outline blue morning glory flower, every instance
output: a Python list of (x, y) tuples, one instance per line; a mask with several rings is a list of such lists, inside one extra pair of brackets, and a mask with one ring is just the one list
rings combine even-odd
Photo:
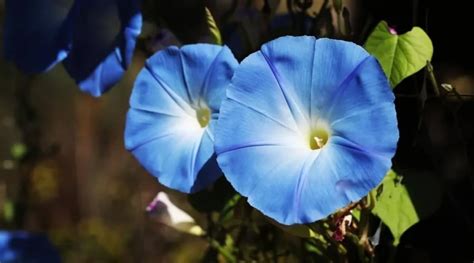
[(52, 263), (61, 262), (58, 251), (55, 249), (46, 237), (47, 236), (20, 231), (9, 232), (5, 231), (0, 231), (0, 262), (5, 263), (10, 263), (17, 262), (28, 263), (32, 262), (39, 263), (45, 262), (46, 263)]
[(378, 62), (358, 45), (349, 42), (304, 36), (300, 37), (283, 37), (263, 45), (261, 50), (250, 55), (237, 68), (221, 108), (215, 131), (217, 160), (226, 177), (238, 192), (247, 197), (250, 204), (268, 216), (284, 224), (307, 223), (321, 219), (350, 203), (359, 200), (381, 181), (391, 165), (391, 159), (395, 152), (398, 139), (397, 119), (394, 104), (394, 95)]
[(19, 68), (28, 73), (38, 73), (47, 71), (63, 60), (67, 71), (76, 81), (82, 90), (94, 96), (99, 96), (119, 81), (130, 63), (137, 37), (140, 33), (142, 21), (139, 9), (139, 0), (37, 0), (6, 0), (5, 36), (4, 52), (6, 58), (14, 62)]
[(187, 193), (197, 191), (205, 187), (217, 179), (222, 173), (217, 164), (214, 151), (214, 128), (221, 102), (225, 96), (225, 91), (230, 82), (234, 69), (238, 63), (229, 49), (221, 46), (206, 44), (185, 45), (181, 48), (170, 47), (157, 53), (147, 60), (144, 67), (137, 77), (130, 100), (130, 108), (127, 115), (125, 134), (125, 145), (148, 171), (155, 176), (165, 186)]

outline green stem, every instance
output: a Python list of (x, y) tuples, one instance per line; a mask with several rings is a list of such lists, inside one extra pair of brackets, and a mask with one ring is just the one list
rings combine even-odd
[(358, 241), (359, 246), (365, 246), (368, 242), (369, 219), (369, 215), (370, 211), (368, 208), (369, 207), (363, 207), (361, 210), (360, 220), (359, 227), (359, 243)]
[(370, 191), (367, 197), (366, 196), (362, 202), (362, 204), (359, 227), (359, 238), (358, 245), (362, 250), (362, 254), (359, 249), (359, 254), (361, 261), (367, 261), (366, 255), (365, 251), (372, 255), (373, 249), (368, 239), (369, 228), (370, 226), (369, 222), (370, 212), (375, 205), (376, 200), (375, 195), (376, 195), (375, 191)]
[(235, 257), (220, 245), (220, 243), (215, 240), (211, 238), (208, 238), (208, 241), (211, 247), (215, 249), (225, 258), (227, 262), (237, 262)]
[(433, 90), (436, 96), (439, 97), (440, 95), (439, 87), (438, 83), (434, 74), (434, 70), (432, 65), (430, 61), (427, 61), (426, 69), (428, 73), (428, 76), (432, 84)]

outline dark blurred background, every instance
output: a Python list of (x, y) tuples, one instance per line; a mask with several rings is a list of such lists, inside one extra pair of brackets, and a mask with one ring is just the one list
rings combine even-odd
[[(338, 30), (342, 23), (333, 7), (333, 1), (294, 1), (292, 6), (285, 1), (177, 0), (170, 1), (148, 0), (144, 2), (146, 23), (131, 66), (122, 81), (102, 98), (95, 99), (81, 93), (60, 64), (46, 74), (25, 76), (11, 64), (0, 58), (0, 229), (23, 229), (47, 234), (60, 251), (64, 262), (199, 262), (207, 243), (197, 237), (177, 232), (146, 215), (144, 209), (157, 192), (164, 189), (153, 177), (147, 174), (124, 148), (123, 141), (124, 122), (133, 81), (147, 56), (169, 44), (210, 42), (203, 7), (208, 6), (221, 30), (223, 40), (240, 60), (257, 49), (263, 43), (280, 35), (299, 34), (331, 35), (361, 43), (380, 20), (385, 20), (401, 34), (416, 25), (423, 28), (433, 40), (434, 50), (433, 63), (438, 82), (452, 84), (461, 96), (446, 95), (443, 99), (435, 97), (431, 89), (422, 92), (423, 71), (403, 81), (395, 90), (401, 137), (393, 168), (401, 172), (422, 220), (403, 235), (397, 257), (399, 262), (435, 262), (449, 255), (452, 263), (472, 258), (474, 223), (474, 175), (472, 165), (474, 161), (474, 66), (473, 43), (469, 36), (472, 31), (472, 12), (465, 1), (391, 0), (344, 0), (345, 14), (344, 35), (328, 30), (313, 30), (305, 26), (305, 18), (288, 16), (289, 9), (298, 12), (299, 3), (310, 4), (303, 17), (322, 17), (318, 23), (329, 23)], [(185, 195), (167, 190), (176, 203), (203, 223), (203, 218), (192, 210)], [(3, 30), (4, 0), (0, 4), (0, 30)], [(385, 255), (391, 251), (378, 251)]]

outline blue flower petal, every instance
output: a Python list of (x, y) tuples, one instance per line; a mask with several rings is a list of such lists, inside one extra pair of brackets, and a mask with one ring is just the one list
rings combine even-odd
[(297, 131), (297, 125), (287, 104), (287, 100), (281, 90), (278, 82), (264, 57), (261, 53), (255, 53), (247, 58), (241, 63), (245, 63), (246, 67), (239, 67), (239, 74), (234, 74), (231, 88), (227, 90), (227, 97), (232, 100), (245, 106), (271, 119), (292, 130)]
[(48, 0), (6, 0), (5, 24), (4, 39), (4, 52), (6, 59), (13, 61), (19, 68), (28, 73), (39, 73), (47, 70), (65, 58), (67, 54), (71, 39), (71, 17), (69, 14), (73, 4), (72, 1)]
[[(221, 102), (225, 97), (226, 89), (221, 88), (227, 86), (234, 73), (234, 69), (238, 64), (229, 48), (218, 48), (205, 44), (195, 44), (197, 45), (182, 46), (181, 52), (182, 69), (191, 99), (193, 106), (199, 104), (200, 100), (205, 100), (209, 108), (214, 112), (218, 112), (220, 107)], [(203, 50), (209, 50), (204, 53)], [(208, 71), (203, 71), (204, 68)]]
[(355, 145), (341, 137), (332, 136), (329, 143), (321, 150), (319, 155), (314, 159), (312, 163), (308, 163), (307, 171), (301, 178), (301, 182), (296, 187), (294, 210), (294, 219), (285, 222), (288, 224), (296, 222), (300, 223), (312, 221), (323, 218), (352, 202), (356, 202), (364, 196), (373, 188), (379, 184), (391, 166), (391, 159), (385, 155), (379, 155), (368, 152), (359, 148), (359, 145)]
[[(343, 41), (305, 37), (283, 37), (264, 45), (261, 50), (247, 57), (236, 70), (225, 100), (222, 104), (215, 134), (215, 146), (218, 162), (225, 175), (238, 192), (247, 197), (251, 205), (283, 224), (306, 223), (321, 219), (352, 201), (358, 201), (380, 182), (391, 165), (391, 158), (395, 151), (398, 138), (397, 123), (393, 95), (383, 72), (375, 59), (357, 45)], [(311, 148), (310, 140), (315, 140), (313, 132), (324, 128), (330, 137), (325, 145), (318, 149)]]
[[(284, 224), (295, 223), (294, 214), (300, 210), (294, 207), (294, 199), (295, 190), (299, 180), (298, 176), (308, 156), (308, 151), (301, 151), (301, 148), (290, 145), (282, 145), (262, 144), (260, 145), (250, 145), (221, 153), (217, 150), (219, 166), (223, 169), (225, 175), (235, 189), (241, 194), (248, 197), (248, 202), (254, 207), (261, 211), (266, 215)], [(219, 145), (220, 129), (221, 125), (219, 122), (216, 135), (216, 145)], [(248, 119), (242, 119), (244, 123)]]
[(237, 151), (242, 148), (265, 146), (284, 146), (293, 145), (297, 147), (305, 146), (306, 141), (301, 139), (301, 134), (291, 128), (283, 122), (273, 118), (269, 117), (261, 112), (232, 99), (229, 99), (230, 103), (225, 103), (221, 108), (217, 125), (220, 134), (226, 134), (233, 137), (232, 139), (219, 136), (216, 139), (216, 152), (223, 153)]
[[(369, 57), (369, 54), (360, 46), (343, 41), (327, 39), (319, 39), (316, 44), (314, 56), (312, 57), (313, 61), (313, 69), (311, 95), (311, 106), (310, 111), (312, 115), (311, 121), (313, 125), (320, 117), (324, 117), (332, 106), (338, 106), (342, 104), (339, 102), (341, 85), (354, 76), (354, 72), (361, 63)], [(355, 99), (348, 97), (349, 103), (354, 103)], [(377, 73), (376, 75), (381, 75)]]
[(94, 96), (99, 96), (118, 82), (126, 70), (131, 61), (137, 37), (141, 31), (142, 20), (138, 0), (105, 0), (101, 1), (91, 0), (82, 0), (77, 2), (77, 6), (74, 10), (75, 21), (73, 31), (72, 48), (64, 64), (68, 72), (78, 83), (82, 91), (84, 91)]
[[(214, 139), (213, 132), (221, 101), (225, 96), (225, 91), (230, 82), (234, 69), (238, 64), (228, 48), (209, 44), (196, 44), (184, 46), (180, 49), (173, 47), (168, 48), (157, 53), (146, 61), (145, 67), (137, 77), (130, 101), (130, 109), (128, 113), (125, 134), (125, 142), (126, 146), (149, 172), (157, 177), (160, 182), (166, 186), (187, 193), (197, 191), (207, 186), (218, 178), (222, 173), (217, 164), (214, 152)], [(196, 111), (207, 107), (210, 111), (210, 122), (202, 129), (196, 117)]]
[[(289, 109), (298, 126), (305, 125), (308, 123), (310, 112), (305, 110), (310, 108), (311, 89), (302, 87), (312, 87), (313, 62), (310, 58), (314, 57), (316, 46), (315, 37), (304, 36), (299, 38), (291, 37), (282, 38), (278, 43), (273, 41), (268, 43), (261, 48), (261, 52), (273, 74), (285, 99)], [(300, 47), (296, 52), (295, 46)], [(292, 54), (290, 59), (287, 54)]]
[[(332, 121), (331, 126), (334, 135), (340, 136), (355, 143), (360, 147), (375, 153), (379, 153), (390, 156), (395, 152), (399, 135), (396, 121), (396, 115), (393, 102), (395, 98), (391, 89), (380, 88), (388, 85), (386, 75), (378, 74), (368, 74), (365, 72), (378, 72), (380, 66), (378, 62), (374, 57), (370, 56), (357, 66), (350, 76), (340, 86), (337, 96), (327, 112), (327, 119)], [(355, 131), (364, 131), (362, 132), (353, 132)]]
[(15, 231), (14, 232), (0, 231), (0, 262), (25, 262), (52, 263), (61, 262), (59, 254), (56, 248), (54, 248), (45, 235), (33, 234), (27, 232)]

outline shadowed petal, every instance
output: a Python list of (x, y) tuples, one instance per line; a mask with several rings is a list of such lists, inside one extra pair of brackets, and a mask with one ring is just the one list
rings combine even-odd
[[(237, 62), (228, 48), (214, 45), (202, 44), (188, 45), (181, 48), (171, 47), (157, 53), (147, 60), (145, 67), (138, 76), (132, 93), (125, 132), (125, 145), (148, 171), (155, 176), (164, 185), (177, 190), (188, 193), (202, 189), (218, 178), (221, 174), (214, 152), (214, 138), (213, 131), (220, 104)], [(209, 107), (210, 113), (209, 123), (205, 127), (201, 127), (196, 114), (202, 107)]]
[(80, 86), (81, 90), (89, 93), (94, 96), (99, 96), (119, 81), (130, 63), (135, 45), (136, 39), (140, 32), (142, 23), (138, 0), (104, 0), (100, 1), (92, 0), (77, 1), (77, 6), (74, 10), (75, 23), (73, 29), (72, 49), (64, 63), (67, 70)]
[(6, 3), (4, 42), (4, 52), (6, 59), (13, 61), (19, 68), (28, 73), (39, 73), (47, 70), (65, 58), (67, 54), (71, 39), (71, 32), (72, 28), (70, 11), (73, 4), (73, 0), (7, 0)]
[(26, 262), (49, 263), (58, 263), (62, 261), (56, 248), (51, 243), (46, 236), (38, 234), (34, 234), (22, 231), (0, 231), (0, 262)]

